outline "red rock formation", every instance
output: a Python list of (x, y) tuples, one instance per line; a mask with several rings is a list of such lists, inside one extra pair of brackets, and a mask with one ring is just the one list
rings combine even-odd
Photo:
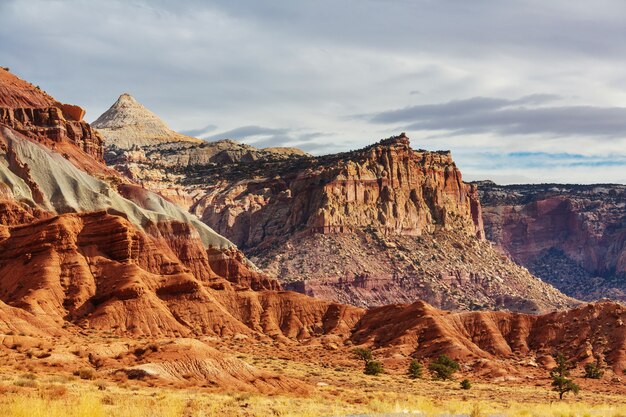
[(8, 69), (0, 67), (0, 107), (5, 108), (45, 108), (53, 106), (57, 101), (39, 88), (19, 78), (8, 71)]
[(484, 240), (481, 208), (476, 187), (463, 182), (449, 152), (430, 152), (411, 149), (407, 136), (400, 135), (358, 151), (320, 157), (260, 161), (256, 163), (223, 165), (216, 168), (205, 166), (175, 172), (186, 175), (183, 185), (197, 195), (197, 201), (191, 208), (203, 221), (238, 245), (255, 263), (280, 279), (288, 288), (326, 299), (365, 307), (423, 299), (443, 308), (507, 308), (520, 311), (539, 312), (569, 306), (572, 301), (535, 278), (492, 249)]
[(489, 182), (484, 182), (479, 184), (482, 198), (486, 203), (484, 213), (488, 239), (493, 241), (504, 251), (510, 254), (515, 261), (525, 266), (538, 276), (551, 283), (567, 293), (582, 299), (592, 300), (604, 297), (626, 300), (626, 287), (622, 278), (626, 277), (626, 233), (625, 222), (626, 186), (616, 185), (529, 185), (499, 186)]
[(556, 352), (562, 352), (576, 364), (581, 364), (598, 361), (608, 364), (617, 373), (626, 367), (626, 309), (622, 305), (608, 302), (588, 305), (564, 312), (559, 312), (538, 316), (501, 312), (474, 312), (452, 313), (438, 310), (421, 301), (410, 305), (399, 305), (387, 306), (368, 311), (356, 326), (351, 340), (356, 344), (366, 344), (383, 350), (378, 354), (388, 356), (399, 353), (419, 358), (432, 358), (446, 354), (467, 364), (480, 364), (480, 360), (508, 360), (510, 364), (535, 365)]
[(0, 68), (0, 123), (28, 136), (41, 141), (48, 140), (57, 143), (68, 141), (76, 145), (85, 152), (98, 160), (103, 160), (103, 139), (83, 119), (85, 113), (83, 109), (78, 106), (60, 103), (38, 88), (22, 80), (5, 70)]

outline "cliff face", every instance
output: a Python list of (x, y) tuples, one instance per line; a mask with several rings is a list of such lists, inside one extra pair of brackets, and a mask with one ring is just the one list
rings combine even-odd
[(500, 186), (487, 182), (479, 184), (481, 199), (484, 203), (484, 217), (487, 237), (536, 275), (551, 283), (566, 293), (581, 299), (591, 300), (606, 297), (625, 300), (626, 294), (626, 185), (526, 185)]
[(73, 120), (65, 117), (60, 107), (48, 107), (46, 108), (0, 108), (0, 124), (10, 127), (16, 131), (41, 141), (49, 141), (56, 143), (67, 141), (74, 144), (86, 153), (101, 161), (103, 157), (103, 140), (87, 123), (81, 120)]
[(85, 113), (83, 109), (78, 106), (60, 103), (38, 88), (18, 78), (4, 69), (0, 68), (0, 124), (9, 127), (18, 132), (51, 146), (68, 142), (72, 143), (89, 155), (101, 161), (103, 157), (103, 140), (83, 119)]
[[(388, 235), (431, 235), (437, 230), (453, 230), (482, 239), (483, 231), (480, 205), (475, 187), (463, 183), (460, 172), (453, 163), (450, 153), (415, 151), (410, 148), (408, 138), (401, 136), (386, 140), (360, 151), (303, 161), (295, 160), (278, 168), (275, 177), (228, 182), (209, 190), (205, 196), (199, 199), (192, 209), (202, 220), (229, 236), (242, 248), (248, 248), (298, 232), (331, 234), (336, 233), (347, 233), (366, 228)], [(243, 168), (233, 167), (226, 170), (234, 171)]]
[[(292, 289), (329, 300), (363, 306), (369, 306), (425, 299), (439, 307), (468, 309), (481, 308), (503, 308), (536, 312), (568, 306), (571, 300), (538, 280), (492, 249), (484, 239), (481, 208), (476, 187), (465, 183), (449, 152), (430, 152), (411, 149), (407, 136), (401, 135), (354, 152), (316, 157), (301, 155), (261, 155), (251, 160), (176, 162), (167, 152), (173, 146), (144, 148), (141, 155), (135, 155), (135, 164), (117, 160), (116, 169), (127, 174), (131, 170), (141, 174), (147, 186), (180, 200), (205, 223), (233, 242), (258, 265)], [(148, 152), (165, 156), (163, 161), (147, 156)], [(145, 172), (161, 172), (160, 178), (148, 177)]]

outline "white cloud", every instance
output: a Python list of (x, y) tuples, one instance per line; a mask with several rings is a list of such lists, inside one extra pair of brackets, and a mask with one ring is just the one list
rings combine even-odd
[[(222, 0), (212, 2), (161, 0), (9, 0), (0, 2), (0, 55), (14, 72), (39, 85), (59, 99), (83, 105), (93, 120), (113, 102), (121, 92), (128, 91), (178, 130), (191, 130), (210, 125), (210, 135), (256, 125), (282, 133), (264, 137), (267, 143), (301, 144), (316, 153), (353, 149), (402, 131), (403, 124), (375, 124), (349, 117), (355, 114), (367, 114), (482, 96), (512, 100), (535, 93), (560, 96), (559, 107), (621, 108), (626, 101), (626, 83), (622, 69), (626, 63), (626, 27), (623, 23), (626, 2), (600, 0), (592, 6), (565, 0), (508, 2), (451, 0), (396, 1), (364, 0), (274, 1), (270, 2)], [(407, 131), (417, 148), (451, 148), (466, 176), (508, 174), (487, 160), (473, 165), (474, 150), (505, 154), (513, 148), (520, 151), (577, 152), (600, 155), (625, 154), (623, 141), (580, 128), (584, 135), (542, 135), (540, 130), (519, 139), (506, 132), (483, 129), (482, 134), (456, 138), (439, 131)], [(551, 181), (561, 178), (603, 182), (619, 180), (620, 176), (611, 169), (569, 167), (533, 171), (533, 179)], [(468, 141), (472, 141), (472, 152), (466, 152)]]

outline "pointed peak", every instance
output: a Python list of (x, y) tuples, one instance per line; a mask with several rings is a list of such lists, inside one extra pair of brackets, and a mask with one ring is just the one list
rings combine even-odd
[(160, 143), (173, 142), (192, 142), (201, 143), (200, 139), (192, 138), (178, 133), (170, 129), (167, 124), (154, 113), (140, 103), (128, 93), (122, 93), (114, 104), (96, 120), (91, 124), (104, 135), (107, 145), (113, 145), (123, 149), (129, 149), (135, 146), (143, 146)]
[(127, 93), (122, 93), (116, 102), (116, 104), (119, 103), (128, 103), (139, 104), (139, 103), (131, 94)]

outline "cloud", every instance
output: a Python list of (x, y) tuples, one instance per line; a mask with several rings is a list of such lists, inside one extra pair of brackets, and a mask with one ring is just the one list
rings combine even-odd
[(402, 124), (403, 129), (417, 131), (447, 131), (449, 135), (457, 135), (483, 133), (493, 133), (503, 135), (545, 134), (552, 137), (577, 136), (617, 137), (626, 135), (626, 107), (569, 106), (548, 106), (544, 105), (560, 98), (554, 95), (536, 94), (512, 100), (487, 97), (477, 97), (461, 100), (455, 100), (440, 104), (429, 104), (407, 107), (402, 109), (380, 112), (369, 116), (370, 122)]
[(184, 130), (180, 131), (182, 134), (193, 137), (199, 137), (208, 135), (208, 133), (216, 130), (218, 126), (211, 124), (201, 128), (196, 129)]
[[(376, 0), (314, 1), (198, 0), (0, 0), (0, 54), (3, 66), (41, 87), (61, 101), (85, 106), (90, 121), (106, 110), (122, 91), (132, 91), (146, 107), (163, 117), (173, 129), (202, 137), (232, 136), (262, 146), (301, 146), (309, 152), (325, 153), (355, 149), (405, 130), (419, 147), (451, 148), (469, 175), (483, 169), (467, 163), (460, 147), (460, 135), (468, 135), (474, 150), (507, 152), (511, 146), (527, 152), (545, 151), (546, 142), (573, 153), (576, 145), (598, 155), (613, 150), (606, 144), (623, 134), (621, 103), (626, 102), (626, 83), (622, 69), (626, 64), (626, 27), (623, 23), (626, 5), (622, 0), (597, 0), (591, 8), (585, 2), (524, 0), (514, 2), (443, 0), (436, 1)], [(607, 173), (597, 170), (587, 180), (603, 181)], [(584, 167), (567, 167), (572, 175), (585, 171)], [(328, 132), (308, 141), (306, 135), (312, 132)], [(548, 95), (528, 96), (528, 92), (544, 92)], [(267, 130), (237, 130), (259, 126)], [(572, 145), (573, 135), (583, 139)], [(371, 116), (354, 119), (355, 114)], [(540, 175), (553, 175), (548, 169)]]

